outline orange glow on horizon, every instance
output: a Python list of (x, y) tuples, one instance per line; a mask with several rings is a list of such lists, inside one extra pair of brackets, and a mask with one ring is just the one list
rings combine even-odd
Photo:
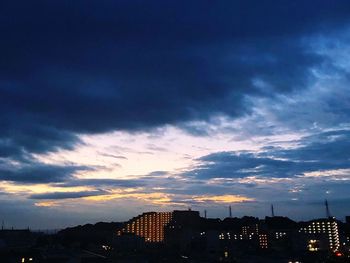
[(202, 195), (204, 196), (197, 196), (193, 197), (194, 200), (198, 202), (203, 202), (203, 203), (207, 202), (222, 203), (239, 203), (244, 202), (255, 201), (255, 199), (239, 195), (222, 195), (208, 196)]

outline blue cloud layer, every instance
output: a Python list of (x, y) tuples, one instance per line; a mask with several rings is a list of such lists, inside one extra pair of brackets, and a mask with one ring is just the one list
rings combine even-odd
[[(223, 1), (219, 3), (208, 1), (172, 1), (164, 3), (157, 1), (139, 1), (131, 3), (126, 1), (106, 1), (102, 3), (81, 1), (38, 2), (14, 1), (4, 3), (1, 9), (1, 30), (3, 34), (0, 46), (2, 60), (0, 62), (0, 141), (2, 156), (17, 156), (27, 152), (53, 151), (59, 147), (70, 147), (78, 142), (75, 133), (95, 133), (118, 129), (134, 130), (146, 129), (171, 123), (176, 124), (191, 120), (207, 119), (216, 114), (227, 114), (235, 118), (251, 110), (245, 99), (247, 95), (268, 97), (302, 88), (311, 80), (308, 70), (328, 59), (306, 49), (301, 40), (308, 35), (335, 29), (348, 23), (350, 7), (348, 1), (339, 1), (335, 4), (328, 1), (319, 0), (317, 4), (301, 1), (267, 1)], [(272, 89), (266, 91), (265, 83)]]
[(342, 169), (350, 169), (349, 161), (350, 157), (350, 132), (347, 130), (336, 130), (305, 137), (300, 140), (298, 147), (290, 149), (283, 149), (279, 147), (265, 147), (263, 151), (257, 153), (251, 152), (226, 152), (212, 153), (197, 160), (202, 163), (194, 169), (185, 174), (195, 178), (205, 179), (212, 178), (242, 178), (250, 176), (286, 178), (305, 175), (304, 174), (309, 172)]
[(0, 167), (0, 180), (12, 182), (20, 184), (34, 184), (55, 183), (62, 182), (73, 179), (74, 174), (79, 171), (84, 171), (91, 170), (91, 167), (71, 165), (47, 165), (45, 164), (32, 162), (32, 163), (24, 165), (21, 167), (16, 166), (10, 167), (7, 165), (2, 165), (6, 167)]

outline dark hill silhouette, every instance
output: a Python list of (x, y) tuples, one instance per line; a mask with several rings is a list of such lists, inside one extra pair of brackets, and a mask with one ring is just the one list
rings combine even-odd
[(75, 227), (70, 227), (62, 230), (57, 233), (57, 236), (61, 239), (64, 244), (69, 245), (75, 244), (80, 246), (85, 247), (90, 244), (110, 244), (112, 240), (113, 236), (117, 230), (123, 227), (124, 223), (116, 222), (99, 222), (94, 224), (79, 225)]

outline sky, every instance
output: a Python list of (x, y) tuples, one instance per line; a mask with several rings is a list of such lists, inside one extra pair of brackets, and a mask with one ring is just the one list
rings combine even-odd
[(227, 218), (230, 205), (234, 216), (254, 216), (262, 218), (270, 215), (270, 205), (274, 205), (276, 215), (287, 216), (295, 220), (307, 220), (325, 216), (324, 199), (328, 200), (332, 214), (342, 221), (350, 212), (350, 25), (350, 2), (346, 0), (293, 0), (223, 0), (219, 1), (199, 0), (133, 0), (72, 0), (34, 1), (12, 0), (0, 2), (0, 219), (6, 227), (48, 229), (105, 221), (125, 221), (145, 211), (171, 211), (177, 209), (207, 210), (208, 217)]

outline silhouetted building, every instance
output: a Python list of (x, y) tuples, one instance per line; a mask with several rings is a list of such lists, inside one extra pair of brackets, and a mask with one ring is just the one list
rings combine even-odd
[(198, 211), (185, 210), (183, 211), (175, 210), (172, 214), (172, 218), (168, 225), (166, 226), (165, 230), (166, 236), (165, 234), (165, 239), (167, 246), (179, 248), (183, 249), (186, 247), (190, 246), (192, 242), (196, 240), (200, 235), (200, 224), (201, 220), (200, 215)]
[(345, 222), (348, 224), (350, 224), (350, 216), (346, 216), (345, 218)]
[(275, 251), (284, 251), (288, 250), (288, 251), (292, 250), (297, 249), (298, 234), (298, 227), (297, 223), (290, 219), (286, 217), (278, 216), (272, 217), (266, 217), (262, 225), (264, 229), (268, 235), (268, 247)]

